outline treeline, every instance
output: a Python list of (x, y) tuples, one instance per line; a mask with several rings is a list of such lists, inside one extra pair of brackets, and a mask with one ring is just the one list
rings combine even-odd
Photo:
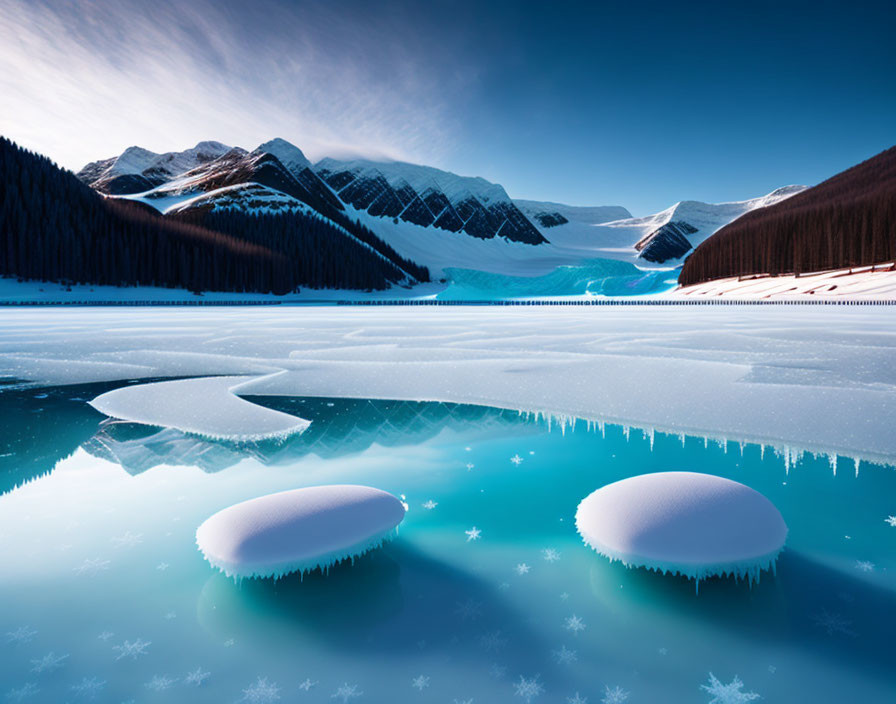
[(382, 240), (371, 230), (357, 220), (353, 220), (341, 211), (335, 211), (329, 214), (330, 219), (340, 225), (353, 235), (393, 262), (421, 283), (430, 281), (430, 273), (428, 268), (401, 256), (387, 243)]
[(299, 212), (271, 213), (256, 212), (248, 213), (233, 209), (213, 210), (197, 210), (186, 211), (174, 217), (178, 222), (191, 223), (277, 254), (290, 264), (290, 271), (298, 285), (314, 288), (383, 289), (390, 283), (404, 282), (409, 276), (394, 264), (348, 236), (336, 226), (319, 215)]
[(297, 290), (300, 286), (359, 289), (382, 289), (407, 279), (405, 273), (348, 236), (323, 218), (299, 214), (256, 216), (233, 213), (205, 216), (212, 225), (164, 218), (142, 204), (102, 197), (45, 157), (23, 150), (9, 140), (0, 136), (0, 274), (41, 281), (123, 286), (158, 286), (199, 291), (257, 292), (281, 294)]
[(684, 264), (679, 280), (683, 286), (714, 279), (755, 274), (799, 274), (822, 270), (872, 265), (896, 261), (896, 146), (813, 187), (777, 204), (748, 213), (720, 230), (697, 247)]

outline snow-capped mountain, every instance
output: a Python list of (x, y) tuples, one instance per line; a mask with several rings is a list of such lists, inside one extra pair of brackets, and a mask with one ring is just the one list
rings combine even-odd
[(164, 212), (180, 212), (191, 207), (221, 207), (236, 208), (249, 211), (260, 210), (302, 209), (307, 206), (328, 218), (343, 210), (342, 203), (308, 165), (302, 163), (304, 156), (297, 148), (292, 152), (275, 143), (274, 148), (284, 156), (289, 166), (272, 152), (260, 147), (250, 153), (235, 147), (218, 158), (196, 167), (147, 192), (140, 194), (139, 198), (154, 205)]
[(84, 181), (106, 194), (141, 201), (168, 215), (193, 210), (227, 209), (264, 213), (294, 211), (317, 214), (350, 231), (358, 221), (407, 260), (428, 267), (434, 276), (450, 278), (452, 270), (467, 269), (512, 276), (543, 276), (562, 266), (598, 259), (622, 260), (643, 269), (676, 267), (698, 243), (746, 212), (775, 203), (804, 189), (800, 186), (789, 186), (752, 200), (718, 204), (683, 201), (655, 215), (635, 218), (622, 206), (579, 207), (550, 202), (511, 199), (502, 186), (477, 177), (466, 177), (431, 167), (400, 162), (325, 159), (313, 165), (297, 146), (277, 137), (250, 151), (216, 142), (202, 142), (189, 151), (158, 154), (133, 146), (118, 157), (88, 164), (78, 175)]
[(554, 202), (513, 199), (514, 204), (535, 224), (545, 232), (554, 227), (572, 222), (582, 222), (588, 224), (608, 222), (632, 217), (631, 213), (625, 208), (621, 206), (572, 206)]
[(375, 217), (391, 218), (425, 227), (431, 227), (450, 232), (462, 232), (480, 239), (503, 238), (510, 241), (533, 245), (543, 244), (547, 241), (539, 231), (518, 209), (502, 187), (479, 177), (465, 177), (431, 167), (399, 162), (373, 162), (364, 160), (340, 161), (327, 158), (315, 165), (317, 172), (346, 203)]
[(794, 185), (780, 188), (764, 196), (743, 201), (715, 204), (692, 201), (682, 201), (661, 212), (645, 217), (600, 222), (598, 217), (580, 217), (550, 228), (551, 244), (569, 254), (578, 253), (583, 257), (618, 259), (627, 260), (643, 268), (677, 266), (690, 251), (717, 230), (746, 213), (781, 201), (805, 189), (805, 186)]
[(135, 146), (128, 148), (119, 156), (87, 164), (77, 175), (83, 181), (98, 191), (115, 195), (145, 191), (162, 184), (196, 167), (217, 159), (232, 149), (228, 146), (216, 141), (201, 141), (193, 148), (178, 152), (169, 152), (160, 154)]

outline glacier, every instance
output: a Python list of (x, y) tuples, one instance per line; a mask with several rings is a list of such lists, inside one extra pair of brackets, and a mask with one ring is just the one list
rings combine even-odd
[(449, 268), (445, 270), (449, 286), (435, 297), (441, 300), (502, 300), (510, 298), (541, 298), (559, 296), (629, 296), (653, 294), (673, 289), (677, 284), (677, 271), (642, 270), (627, 262), (605, 259), (589, 260), (581, 265), (562, 266), (547, 274), (539, 276), (515, 276), (470, 269)]

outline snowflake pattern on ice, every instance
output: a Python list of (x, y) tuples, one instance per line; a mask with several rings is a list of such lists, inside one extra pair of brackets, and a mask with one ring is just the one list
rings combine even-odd
[(91, 700), (95, 699), (98, 694), (106, 687), (106, 680), (100, 680), (96, 677), (83, 677), (81, 682), (71, 687), (71, 689), (77, 697), (84, 699)]
[(530, 572), (531, 566), (526, 563), (520, 563), (516, 565), (515, 570), (516, 574), (521, 576)]
[(115, 635), (114, 632), (108, 631), (104, 631), (98, 635), (98, 639), (102, 640), (103, 642), (107, 641)]
[(361, 697), (364, 694), (359, 689), (357, 684), (352, 684), (344, 683), (330, 697), (334, 699), (341, 700), (345, 704), (350, 700)]
[(524, 460), (519, 454), (515, 454), (514, 456), (510, 458), (510, 460), (515, 466), (519, 466)]
[(892, 527), (896, 527), (896, 515), (891, 515), (884, 519), (887, 524)]
[(552, 563), (558, 561), (560, 558), (560, 552), (553, 548), (547, 548), (542, 550), (543, 558), (546, 562)]
[(572, 696), (566, 699), (567, 704), (587, 704), (588, 701), (587, 698), (580, 695), (578, 691)]
[(505, 677), (507, 669), (506, 666), (500, 665), (494, 662), (489, 669), (489, 673), (493, 678), (498, 679), (502, 679)]
[(874, 563), (869, 561), (857, 560), (855, 564), (855, 568), (863, 572), (870, 572), (874, 571), (875, 567)]
[(307, 678), (299, 684), (299, 689), (308, 692), (319, 683), (317, 681), (313, 681), (309, 678)]
[(499, 630), (482, 635), (479, 640), (480, 646), (488, 653), (497, 653), (501, 652), (508, 642), (506, 638), (504, 638), (502, 632)]
[(30, 660), (33, 666), (31, 672), (39, 674), (47, 672), (52, 672), (62, 667), (63, 662), (70, 656), (68, 654), (58, 655), (51, 651), (41, 658)]
[(159, 571), (166, 571), (170, 566), (168, 563), (164, 562), (160, 562), (155, 568)]
[(528, 679), (520, 676), (518, 681), (513, 685), (515, 695), (520, 697), (528, 704), (534, 699), (544, 692), (544, 688), (538, 680), (538, 674), (534, 678)]
[(110, 542), (116, 547), (131, 548), (141, 543), (142, 543), (142, 534), (135, 534), (128, 530), (121, 536), (113, 537)]
[(851, 628), (853, 622), (845, 618), (841, 614), (834, 612), (830, 612), (823, 608), (822, 611), (812, 616), (812, 620), (830, 636), (837, 634), (853, 637), (857, 634)]
[(758, 699), (760, 695), (754, 692), (743, 692), (744, 683), (736, 675), (730, 684), (722, 684), (710, 671), (708, 684), (700, 685), (700, 689), (712, 696), (708, 704), (740, 704)]
[(481, 616), (483, 604), (472, 599), (467, 599), (464, 603), (458, 602), (456, 605), (455, 614), (459, 615), (463, 621), (474, 620)]
[(466, 466), (467, 471), (470, 471), (475, 468), (475, 464), (471, 463), (467, 463)]
[(152, 643), (139, 638), (134, 641), (125, 641), (119, 645), (113, 646), (113, 650), (117, 651), (116, 661), (129, 657), (135, 660), (139, 657), (147, 654), (147, 649)]
[(568, 648), (563, 644), (559, 650), (552, 651), (553, 658), (558, 664), (565, 665), (571, 664), (578, 661), (577, 651)]
[(605, 685), (604, 697), (602, 699), (602, 704), (623, 704), (629, 698), (630, 694), (628, 691), (624, 690), (618, 685), (611, 689)]
[(481, 530), (474, 526), (465, 532), (467, 538), (467, 542), (478, 540), (481, 538)]
[(575, 635), (584, 630), (585, 630), (586, 626), (581, 618), (575, 615), (572, 615), (566, 619), (564, 629), (571, 631)]
[(204, 671), (199, 666), (196, 669), (190, 672), (185, 676), (184, 681), (185, 685), (190, 685), (198, 687), (203, 685), (203, 684), (210, 676), (210, 672)]
[(25, 625), (6, 633), (8, 643), (22, 644), (31, 642), (38, 631), (33, 629), (29, 626)]
[(422, 507), (427, 510), (431, 510), (435, 508), (438, 504), (438, 503), (430, 499), (423, 503)]
[(14, 702), (20, 702), (33, 696), (41, 690), (32, 682), (29, 682), (19, 688), (15, 688), (8, 691), (6, 695), (7, 699)]
[(243, 696), (240, 701), (246, 702), (249, 704), (267, 704), (275, 701), (280, 700), (280, 687), (266, 678), (259, 677), (255, 682), (247, 688), (243, 690)]
[(176, 682), (176, 680), (164, 675), (160, 676), (156, 675), (148, 682), (144, 684), (146, 688), (156, 692), (164, 691), (170, 689), (172, 685)]
[(98, 558), (86, 559), (79, 565), (72, 569), (78, 575), (94, 576), (103, 571), (107, 571), (109, 569), (110, 561)]
[(417, 677), (412, 680), (411, 686), (419, 691), (421, 691), (429, 686), (430, 682), (430, 678), (421, 674)]

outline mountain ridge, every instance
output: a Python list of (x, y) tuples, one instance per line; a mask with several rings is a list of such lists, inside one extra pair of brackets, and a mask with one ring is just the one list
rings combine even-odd
[[(622, 260), (643, 269), (676, 268), (700, 243), (724, 225), (750, 211), (771, 205), (800, 191), (802, 186), (785, 186), (757, 198), (714, 205), (686, 199), (652, 215), (636, 218), (622, 206), (573, 206), (547, 201), (512, 199), (503, 187), (480, 177), (462, 176), (433, 167), (396, 161), (322, 159), (312, 164), (298, 147), (281, 138), (274, 138), (249, 151), (215, 142), (203, 142), (187, 152), (201, 151), (202, 144), (230, 150), (214, 159), (206, 159), (149, 190), (114, 195), (144, 202), (169, 215), (229, 209), (250, 213), (291, 212), (317, 213), (354, 235), (372, 231), (388, 248), (388, 257), (421, 266), (446, 279), (457, 269), (469, 269), (513, 276), (542, 276), (559, 267), (599, 259)], [(135, 147), (125, 151), (123, 163), (130, 166), (131, 188), (136, 188), (147, 175), (139, 168), (159, 157)], [(110, 159), (91, 163), (79, 172), (84, 179), (110, 173)], [(176, 165), (191, 164), (189, 157), (167, 159)]]

